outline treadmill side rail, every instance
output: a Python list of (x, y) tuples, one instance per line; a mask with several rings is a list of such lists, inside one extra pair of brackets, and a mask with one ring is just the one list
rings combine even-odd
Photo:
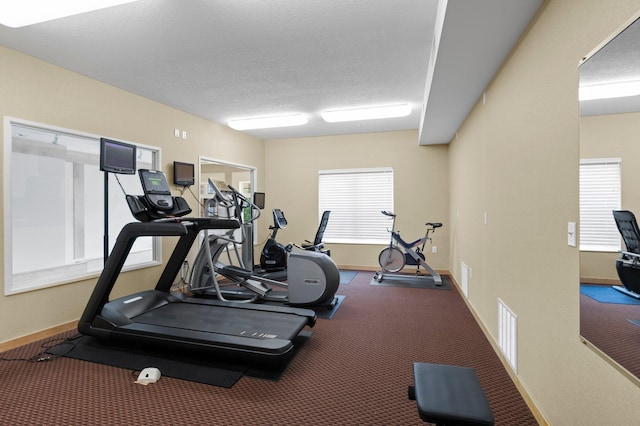
[(136, 222), (125, 225), (118, 236), (115, 244), (110, 255), (107, 259), (102, 273), (99, 278), (82, 315), (79, 321), (78, 328), (81, 333), (89, 334), (90, 325), (94, 318), (100, 313), (107, 302), (128, 255), (136, 239), (142, 236), (186, 236), (188, 231), (185, 224), (174, 222), (155, 223), (151, 222), (141, 223)]

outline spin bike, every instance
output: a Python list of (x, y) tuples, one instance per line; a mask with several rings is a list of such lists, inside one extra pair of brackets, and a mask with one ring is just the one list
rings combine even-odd
[[(390, 232), (391, 236), (389, 246), (383, 249), (380, 253), (378, 259), (380, 265), (382, 269), (375, 274), (374, 279), (380, 283), (386, 278), (400, 280), (409, 280), (423, 282), (432, 281), (435, 286), (442, 286), (442, 280), (439, 274), (432, 269), (425, 261), (424, 248), (427, 241), (431, 241), (430, 234), (434, 232), (437, 228), (441, 227), (443, 223), (426, 223), (427, 229), (424, 236), (412, 242), (405, 242), (401, 237), (399, 231), (395, 231), (395, 224), (396, 214), (382, 210), (383, 214), (393, 219), (393, 223)], [(416, 269), (415, 276), (396, 273), (403, 269), (406, 265), (415, 265)], [(424, 276), (420, 271), (421, 265), (431, 276)]]

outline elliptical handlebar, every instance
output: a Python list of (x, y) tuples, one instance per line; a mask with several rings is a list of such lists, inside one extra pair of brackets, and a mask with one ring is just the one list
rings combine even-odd
[(380, 212), (385, 215), (390, 217), (394, 217), (395, 218), (396, 216), (397, 215), (391, 212), (385, 211), (384, 210)]
[[(233, 196), (233, 200), (236, 208), (238, 219), (243, 223), (252, 223), (260, 217), (261, 213), (259, 207), (242, 194), (233, 187), (227, 183), (227, 187), (231, 190)], [(244, 207), (251, 207), (251, 217), (247, 222), (242, 221), (242, 211)]]

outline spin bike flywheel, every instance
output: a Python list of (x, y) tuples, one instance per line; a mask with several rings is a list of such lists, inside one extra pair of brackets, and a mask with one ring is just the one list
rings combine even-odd
[(405, 257), (403, 253), (399, 248), (395, 247), (387, 247), (380, 252), (379, 257), (379, 264), (383, 271), (390, 272), (394, 273), (402, 270), (405, 265)]

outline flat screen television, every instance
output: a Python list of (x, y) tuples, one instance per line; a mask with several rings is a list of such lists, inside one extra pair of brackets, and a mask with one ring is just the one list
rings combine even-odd
[(253, 203), (260, 209), (264, 209), (265, 205), (265, 193), (263, 192), (254, 192), (253, 197)]
[(194, 164), (190, 163), (180, 162), (174, 161), (174, 184), (182, 186), (190, 186), (194, 185), (195, 181), (194, 170)]
[(100, 170), (112, 173), (123, 174), (136, 174), (136, 146), (134, 145), (104, 138), (100, 138)]

